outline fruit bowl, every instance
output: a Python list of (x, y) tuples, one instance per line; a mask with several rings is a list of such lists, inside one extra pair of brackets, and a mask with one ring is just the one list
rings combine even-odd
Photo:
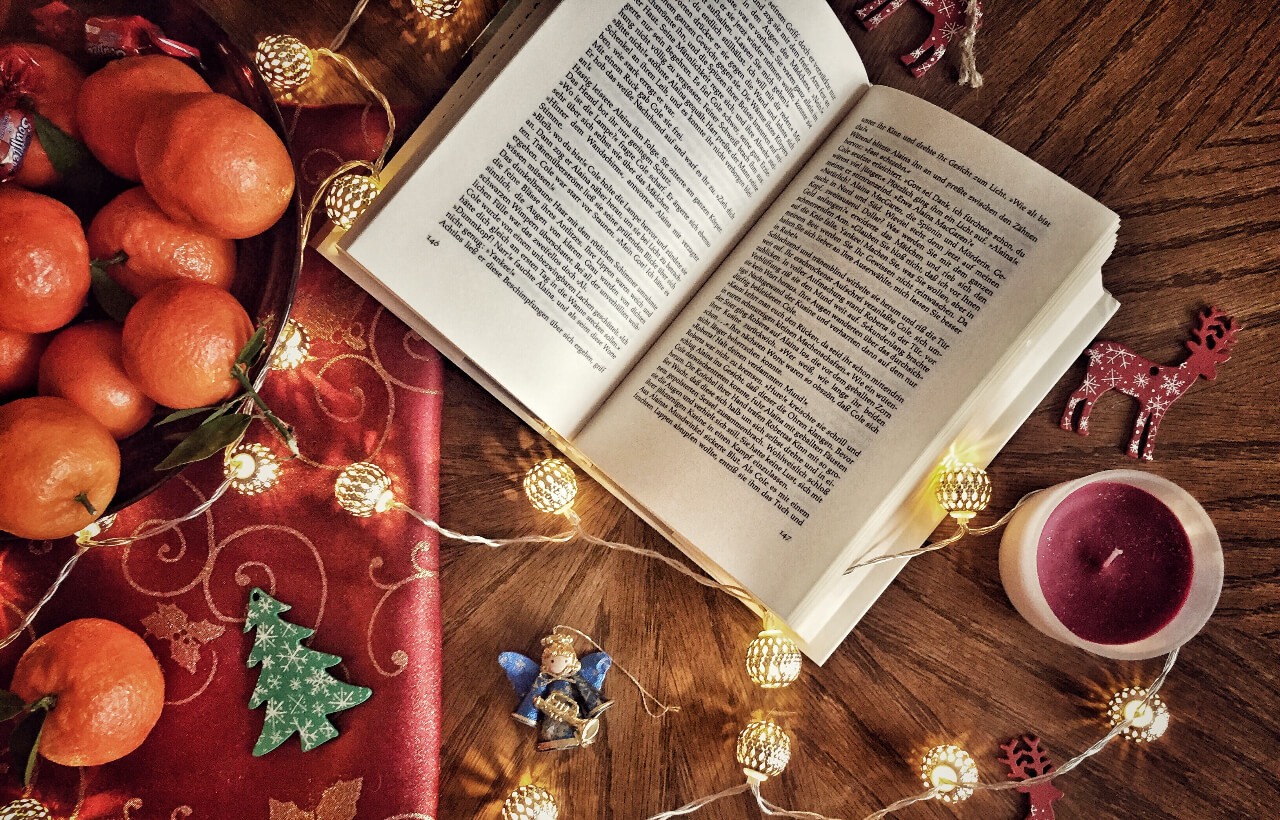
[[(168, 0), (164, 2), (139, 1), (94, 3), (92, 15), (139, 15), (158, 25), (167, 37), (197, 48), (201, 56), (199, 63), (190, 63), (213, 89), (235, 99), (252, 109), (287, 143), (283, 120), (270, 92), (254, 70), (251, 57), (243, 53), (201, 6), (189, 0)], [(256, 324), (266, 327), (265, 350), (270, 352), (290, 310), (302, 258), (299, 236), (301, 204), (296, 189), (286, 212), (271, 228), (259, 235), (237, 241), (237, 270), (230, 290)], [(171, 411), (158, 409), (154, 422), (120, 443), (121, 473), (116, 495), (106, 512), (114, 513), (144, 498), (183, 468), (161, 471), (155, 470), (181, 437), (193, 430), (200, 420), (194, 417), (157, 428), (153, 423)], [(42, 41), (21, 3), (11, 15), (8, 38)], [(261, 356), (249, 373), (256, 387), (264, 383), (269, 367), (269, 355)], [(71, 55), (92, 71), (103, 63), (101, 57), (83, 61), (82, 55)], [(127, 184), (120, 182), (110, 193), (121, 191)]]

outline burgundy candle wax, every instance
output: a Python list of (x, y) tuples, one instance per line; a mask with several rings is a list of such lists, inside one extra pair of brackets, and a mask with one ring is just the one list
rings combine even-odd
[(1172, 482), (1151, 473), (1113, 469), (1045, 489), (1023, 502), (1006, 527), (1000, 546), (1000, 576), (1009, 599), (1026, 620), (1046, 635), (1105, 657), (1135, 660), (1166, 654), (1194, 636), (1210, 618), (1221, 592), (1224, 573), (1222, 548), (1212, 521), (1192, 496)]
[(1191, 588), (1193, 561), (1190, 539), (1173, 511), (1149, 492), (1125, 483), (1105, 481), (1088, 484), (1072, 492), (1052, 511), (1041, 532), (1037, 553), (1037, 569), (1041, 589), (1050, 608), (1069, 631), (1088, 641), (1103, 644), (1127, 644), (1150, 637), (1168, 625), (1185, 604)]

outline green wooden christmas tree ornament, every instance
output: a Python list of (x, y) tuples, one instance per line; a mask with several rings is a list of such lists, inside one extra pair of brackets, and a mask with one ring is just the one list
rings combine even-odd
[(356, 706), (369, 698), (372, 692), (369, 688), (348, 684), (333, 677), (327, 670), (342, 661), (340, 657), (304, 647), (300, 644), (314, 634), (314, 630), (284, 621), (280, 616), (292, 608), (255, 587), (250, 593), (244, 630), (257, 629), (248, 661), (248, 667), (262, 666), (259, 678), (248, 705), (253, 710), (266, 703), (264, 726), (252, 753), (261, 756), (275, 749), (296, 732), (305, 753), (338, 735), (338, 731), (328, 719), (328, 715)]

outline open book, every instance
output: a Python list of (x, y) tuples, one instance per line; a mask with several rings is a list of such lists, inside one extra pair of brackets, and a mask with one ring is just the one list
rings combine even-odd
[(855, 560), (919, 546), (943, 517), (929, 490), (935, 468), (949, 454), (986, 465), (1118, 307), (1101, 283), (1101, 265), (1114, 246), (1119, 217), (1043, 168), (939, 108), (893, 89), (872, 86), (846, 33), (824, 0), (527, 0), (511, 7), (507, 22), (388, 168), (388, 187), (351, 231), (330, 233), (321, 248), (356, 280), (717, 578), (748, 589), (792, 630), (810, 658), (823, 663), (901, 568), (897, 561), (845, 575)]

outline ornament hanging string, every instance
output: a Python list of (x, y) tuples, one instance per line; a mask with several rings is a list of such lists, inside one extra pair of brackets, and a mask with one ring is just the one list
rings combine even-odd
[[(642, 702), (646, 712), (650, 717), (659, 718), (669, 712), (680, 712), (680, 706), (666, 705), (660, 701), (643, 687), (637, 678), (623, 666), (615, 661), (613, 665), (629, 679), (641, 694)], [(573, 627), (557, 624), (553, 629), (553, 633), (563, 631), (572, 633), (585, 640), (596, 649), (602, 652), (607, 651), (587, 634)]]
[(960, 55), (960, 63), (958, 71), (958, 83), (974, 89), (980, 88), (984, 82), (982, 75), (978, 71), (976, 61), (976, 37), (982, 15), (979, 0), (965, 0), (965, 11), (966, 25), (962, 32), (959, 51)]

